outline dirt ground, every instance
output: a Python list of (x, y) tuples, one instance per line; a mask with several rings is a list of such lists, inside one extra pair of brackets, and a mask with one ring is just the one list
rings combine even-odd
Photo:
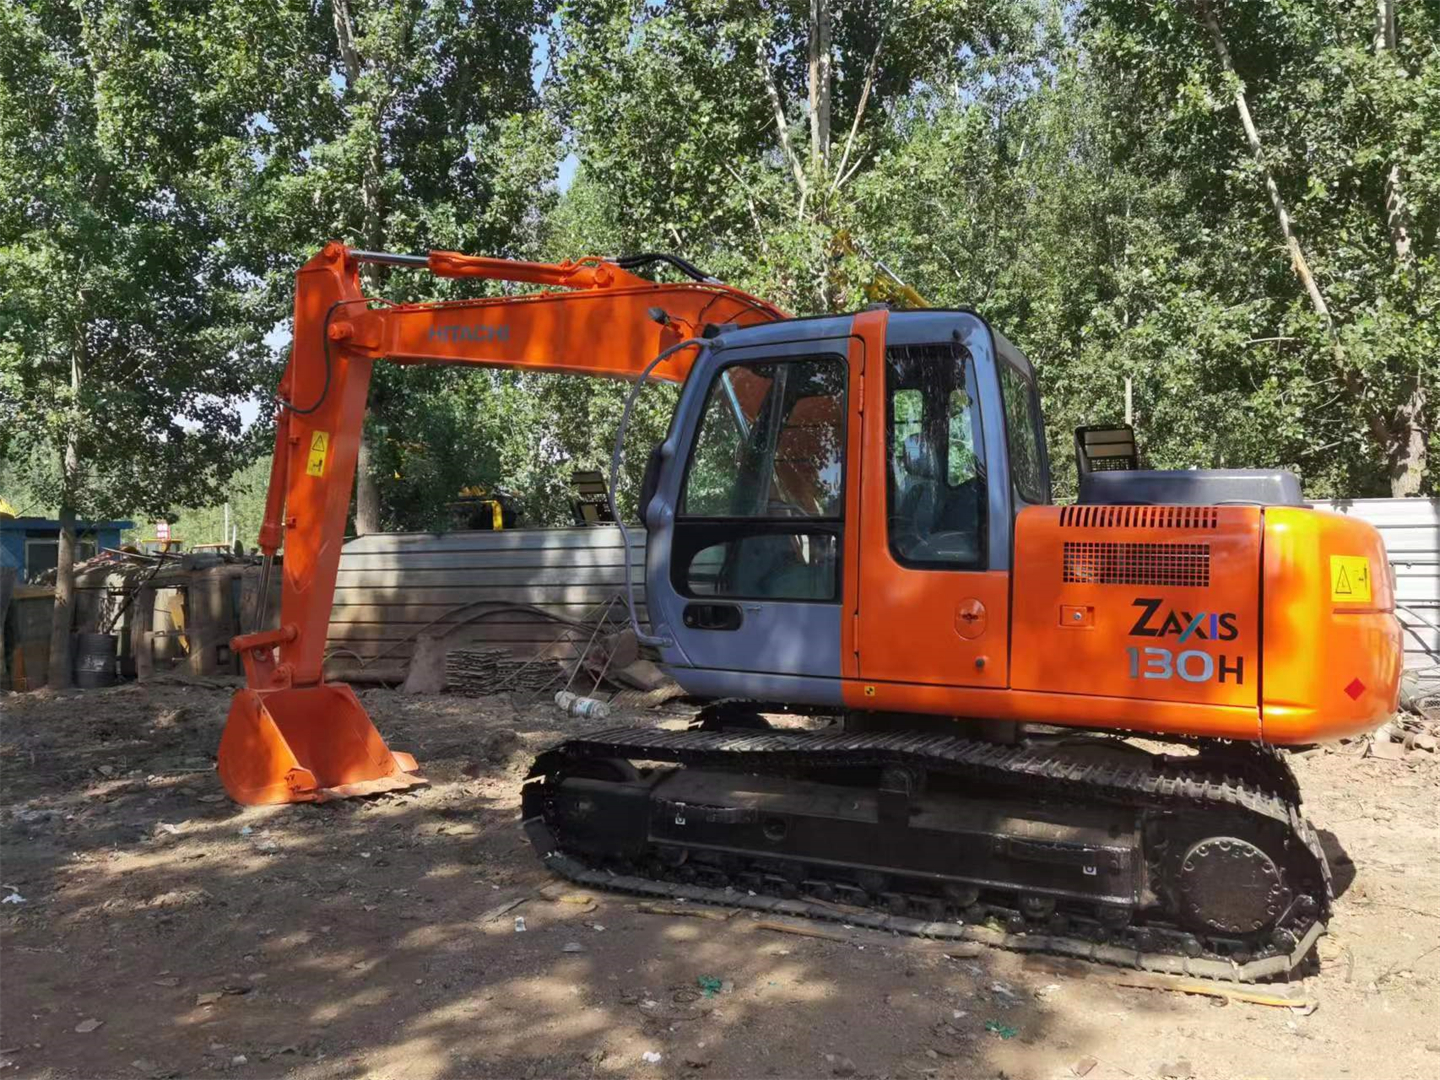
[[(1346, 745), (1297, 757), (1294, 763), (1343, 888), (1318, 972), (1283, 990), (1314, 999), (1314, 1011), (1260, 1006), (1115, 985), (1116, 971), (1027, 959), (1003, 952), (871, 935), (838, 942), (763, 930), (747, 912), (725, 920), (644, 913), (633, 899), (557, 887), (531, 853), (518, 827), (519, 784), (529, 755), (578, 725), (547, 706), (374, 691), (361, 695), (391, 746), (415, 752), (433, 786), (397, 796), (322, 805), (242, 810), (225, 799), (211, 766), (230, 691), (209, 686), (133, 685), (102, 691), (0, 697), (0, 1071), (36, 1077), (283, 1076), (312, 1080), (360, 1077), (1070, 1077), (1432, 1077), (1440, 1073), (1440, 761), (1425, 753), (1397, 762), (1362, 759)], [(679, 712), (630, 716), (636, 723), (679, 722)]]

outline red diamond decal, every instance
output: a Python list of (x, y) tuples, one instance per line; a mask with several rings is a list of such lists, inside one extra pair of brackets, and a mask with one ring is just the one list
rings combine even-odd
[(1353, 700), (1357, 699), (1365, 689), (1365, 685), (1359, 678), (1355, 678), (1344, 688), (1344, 692)]

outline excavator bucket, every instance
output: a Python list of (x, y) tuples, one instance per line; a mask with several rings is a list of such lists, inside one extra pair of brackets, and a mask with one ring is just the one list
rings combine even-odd
[(426, 783), (411, 755), (390, 750), (348, 684), (324, 683), (312, 686), (270, 690), (240, 689), (235, 696), (219, 746), (218, 771), (226, 791), (238, 803), (249, 805), (325, 801), (398, 790)]

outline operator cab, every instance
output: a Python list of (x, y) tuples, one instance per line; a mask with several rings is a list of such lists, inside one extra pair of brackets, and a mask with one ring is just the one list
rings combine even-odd
[[(738, 672), (754, 697), (820, 704), (839, 703), (841, 679), (865, 675), (1004, 687), (1004, 638), (1013, 515), (1025, 506), (1050, 500), (1049, 475), (1032, 368), (1023, 354), (972, 312), (928, 310), (800, 319), (724, 331), (710, 340), (691, 371), (666, 440), (653, 452), (641, 496), (647, 531), (647, 608), (666, 666), (692, 694), (733, 697)], [(931, 623), (955, 640), (956, 605), (982, 593), (995, 629), (982, 648), (962, 638), (951, 665), (927, 668), (919, 653), (896, 653), (904, 635), (885, 634), (885, 611), (917, 633)], [(878, 612), (874, 619), (852, 620), (857, 607)]]

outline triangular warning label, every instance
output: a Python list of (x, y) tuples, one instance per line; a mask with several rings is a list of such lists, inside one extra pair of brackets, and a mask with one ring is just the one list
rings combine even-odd
[(1372, 598), (1371, 568), (1367, 557), (1332, 555), (1330, 559), (1330, 594), (1332, 600), (1350, 603), (1369, 603)]
[(312, 451), (322, 451), (328, 449), (328, 438), (325, 432), (318, 431), (313, 434), (312, 441)]

